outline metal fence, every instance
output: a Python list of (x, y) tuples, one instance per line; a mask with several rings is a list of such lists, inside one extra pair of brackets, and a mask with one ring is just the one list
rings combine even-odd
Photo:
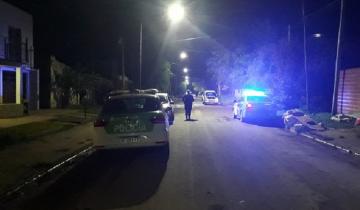
[(355, 113), (359, 113), (360, 111), (360, 68), (353, 68), (355, 69), (350, 69), (344, 70), (340, 72), (339, 82), (338, 95), (338, 100), (337, 108), (338, 113), (349, 114)]

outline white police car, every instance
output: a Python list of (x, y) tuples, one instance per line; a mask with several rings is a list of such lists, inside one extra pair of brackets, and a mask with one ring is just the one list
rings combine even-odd
[(219, 104), (219, 99), (215, 91), (213, 90), (207, 90), (203, 92), (202, 99), (204, 105), (213, 104)]
[(244, 90), (242, 95), (239, 101), (239, 109), (238, 118), (242, 121), (247, 120), (251, 120), (270, 119), (276, 117), (277, 113), (277, 110), (275, 105), (274, 104), (266, 94), (262, 91), (253, 90), (249, 89), (250, 90)]
[(138, 147), (159, 146), (168, 145), (169, 139), (169, 118), (167, 113), (163, 111), (159, 97), (148, 94), (130, 94), (126, 95), (115, 96), (106, 101), (97, 119), (94, 123), (94, 129), (95, 133), (94, 146), (95, 149), (110, 149), (132, 147)]

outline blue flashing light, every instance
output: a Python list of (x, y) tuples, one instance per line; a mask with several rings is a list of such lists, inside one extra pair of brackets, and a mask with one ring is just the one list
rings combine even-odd
[(0, 71), (11, 71), (15, 72), (16, 71), (16, 67), (14, 66), (1, 66), (0, 69)]
[(251, 89), (244, 89), (243, 91), (243, 95), (246, 96), (266, 96), (265, 92), (263, 91)]

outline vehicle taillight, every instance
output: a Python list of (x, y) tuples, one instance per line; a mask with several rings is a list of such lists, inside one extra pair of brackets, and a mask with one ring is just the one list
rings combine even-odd
[(247, 108), (252, 108), (254, 106), (250, 103), (247, 103)]
[(154, 124), (163, 124), (165, 123), (165, 119), (164, 115), (157, 115), (153, 117), (149, 120)]
[(94, 123), (94, 127), (105, 127), (107, 123), (104, 119), (97, 119)]

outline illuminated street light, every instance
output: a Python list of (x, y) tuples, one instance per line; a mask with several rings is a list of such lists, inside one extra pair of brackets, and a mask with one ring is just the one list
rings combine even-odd
[(181, 52), (180, 55), (180, 59), (184, 60), (184, 59), (188, 58), (188, 56), (186, 52)]
[(312, 35), (314, 36), (312, 37), (317, 38), (321, 38), (323, 35), (320, 33), (316, 33)]
[(189, 76), (185, 76), (185, 80), (189, 80)]
[(183, 71), (184, 73), (188, 73), (188, 68), (184, 68)]
[(185, 10), (183, 6), (179, 3), (172, 3), (168, 8), (167, 13), (169, 20), (173, 23), (177, 23), (181, 21), (185, 16)]

